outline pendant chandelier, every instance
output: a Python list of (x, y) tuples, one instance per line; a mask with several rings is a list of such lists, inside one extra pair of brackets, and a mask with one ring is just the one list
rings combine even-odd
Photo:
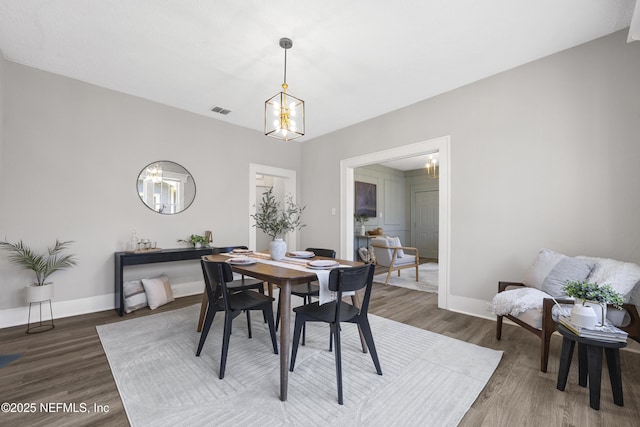
[(288, 86), (286, 82), (286, 72), (287, 50), (291, 48), (293, 44), (290, 38), (281, 38), (279, 44), (284, 50), (284, 78), (282, 86), (282, 91), (265, 101), (265, 118), (264, 129), (265, 135), (286, 141), (294, 139), (304, 135), (305, 131), (305, 120), (304, 101), (287, 93)]

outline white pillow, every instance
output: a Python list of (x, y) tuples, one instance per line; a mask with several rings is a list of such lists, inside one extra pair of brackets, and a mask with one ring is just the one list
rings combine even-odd
[(549, 294), (555, 297), (565, 296), (563, 288), (568, 281), (584, 281), (588, 276), (596, 263), (582, 259), (573, 258), (554, 251), (543, 248), (538, 254), (532, 265), (525, 274), (523, 282), (526, 286), (533, 287)]
[[(390, 246), (402, 246), (399, 237), (387, 237), (387, 244)], [(401, 259), (404, 255), (404, 251), (402, 249), (398, 249), (396, 253), (396, 257)]]
[(141, 280), (134, 280), (132, 281), (125, 281), (123, 284), (124, 308), (125, 313), (130, 313), (138, 309), (148, 306), (146, 294), (143, 286)]
[(541, 310), (543, 303), (543, 299), (550, 297), (548, 294), (532, 287), (520, 287), (515, 289), (503, 291), (495, 295), (492, 301), (492, 310), (495, 315), (508, 315), (516, 316), (528, 310), (534, 309)]
[(640, 266), (630, 262), (626, 262), (605, 258), (596, 258), (592, 257), (578, 256), (577, 259), (581, 259), (596, 263), (591, 273), (586, 280), (590, 283), (596, 283), (600, 285), (608, 284), (617, 292), (621, 294), (626, 302), (629, 302), (631, 292), (640, 281)]
[(141, 279), (148, 302), (149, 308), (153, 310), (167, 303), (174, 301), (172, 291), (168, 277), (165, 274), (158, 277)]

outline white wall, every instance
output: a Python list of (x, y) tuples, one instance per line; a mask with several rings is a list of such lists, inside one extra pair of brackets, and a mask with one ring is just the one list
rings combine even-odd
[[(259, 163), (299, 171), (300, 144), (287, 144), (265, 137), (261, 133), (27, 67), (6, 61), (0, 69), (0, 82), (4, 81), (2, 97), (5, 108), (2, 153), (0, 165), (0, 238), (15, 241), (22, 239), (40, 251), (57, 239), (76, 240), (71, 250), (78, 255), (80, 265), (70, 270), (56, 273), (51, 277), (56, 284), (55, 302), (101, 297), (113, 305), (114, 252), (123, 250), (132, 230), (136, 230), (139, 238), (149, 237), (164, 248), (180, 247), (176, 240), (212, 229), (215, 245), (248, 244), (249, 216), (246, 190), (249, 186), (249, 163)], [(139, 199), (136, 189), (137, 175), (144, 166), (155, 160), (172, 160), (186, 167), (193, 176), (197, 185), (195, 201), (185, 212), (175, 215), (160, 215), (146, 208)], [(0, 257), (0, 310), (24, 306), (23, 288), (32, 278), (9, 263), (4, 255)], [(166, 271), (174, 284), (203, 281), (197, 262), (187, 261), (144, 267), (134, 267), (125, 269), (125, 279)]]
[(625, 30), (488, 78), (442, 95), (313, 140), (302, 147), (302, 202), (308, 205), (307, 223), (327, 225), (307, 228), (302, 235), (303, 245), (312, 243), (332, 247), (339, 246), (339, 215), (330, 216), (330, 207), (340, 207), (339, 160), (447, 135), (451, 135), (451, 195), (450, 290), (449, 308), (488, 315), (485, 308), (496, 290), (498, 280), (519, 280), (541, 247), (548, 247), (571, 255), (584, 254), (640, 262), (640, 199), (638, 195), (640, 147), (640, 44), (626, 44)]

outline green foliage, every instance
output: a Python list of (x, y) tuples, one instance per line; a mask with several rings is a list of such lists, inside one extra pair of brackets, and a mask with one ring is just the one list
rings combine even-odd
[(301, 215), (305, 208), (297, 205), (292, 202), (292, 196), (289, 194), (285, 196), (285, 204), (284, 209), (280, 210), (280, 203), (276, 201), (275, 197), (272, 193), (272, 187), (263, 194), (262, 200), (259, 206), (256, 210), (256, 214), (251, 216), (255, 221), (255, 227), (261, 230), (274, 239), (278, 237), (282, 237), (289, 232), (305, 227), (306, 225), (301, 223)]
[(78, 264), (77, 258), (71, 254), (63, 255), (62, 253), (74, 241), (67, 241), (61, 242), (56, 238), (55, 245), (47, 249), (48, 255), (34, 253), (28, 246), (21, 241), (15, 244), (5, 241), (0, 241), (0, 248), (9, 252), (8, 259), (24, 269), (33, 271), (36, 276), (36, 285), (41, 286), (46, 284), (46, 279), (52, 274), (57, 271), (69, 268)]
[(568, 281), (566, 285), (563, 288), (565, 292), (568, 296), (587, 301), (610, 304), (616, 308), (621, 309), (624, 301), (622, 296), (609, 285), (599, 285), (596, 283), (588, 283), (584, 281)]
[(360, 225), (364, 225), (365, 222), (369, 220), (369, 217), (365, 214), (354, 214), (354, 218)]
[(200, 235), (193, 234), (186, 240), (181, 239), (177, 241), (180, 242), (184, 242), (189, 243), (194, 246), (198, 243), (204, 244), (205, 245), (209, 243), (209, 242), (205, 237)]

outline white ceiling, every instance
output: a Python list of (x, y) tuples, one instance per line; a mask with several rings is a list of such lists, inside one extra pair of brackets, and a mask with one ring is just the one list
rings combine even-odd
[[(244, 0), (0, 0), (0, 49), (7, 60), (52, 72), (252, 129), (262, 131), (264, 101), (279, 91), (283, 76), (284, 51), (277, 43), (281, 37), (291, 37), (295, 46), (288, 52), (287, 80), (290, 92), (306, 101), (306, 136), (296, 141), (310, 139), (380, 115), (514, 67), (628, 27), (635, 0), (623, 0), (384, 0)], [(225, 117), (208, 111), (217, 105), (233, 111)]]

